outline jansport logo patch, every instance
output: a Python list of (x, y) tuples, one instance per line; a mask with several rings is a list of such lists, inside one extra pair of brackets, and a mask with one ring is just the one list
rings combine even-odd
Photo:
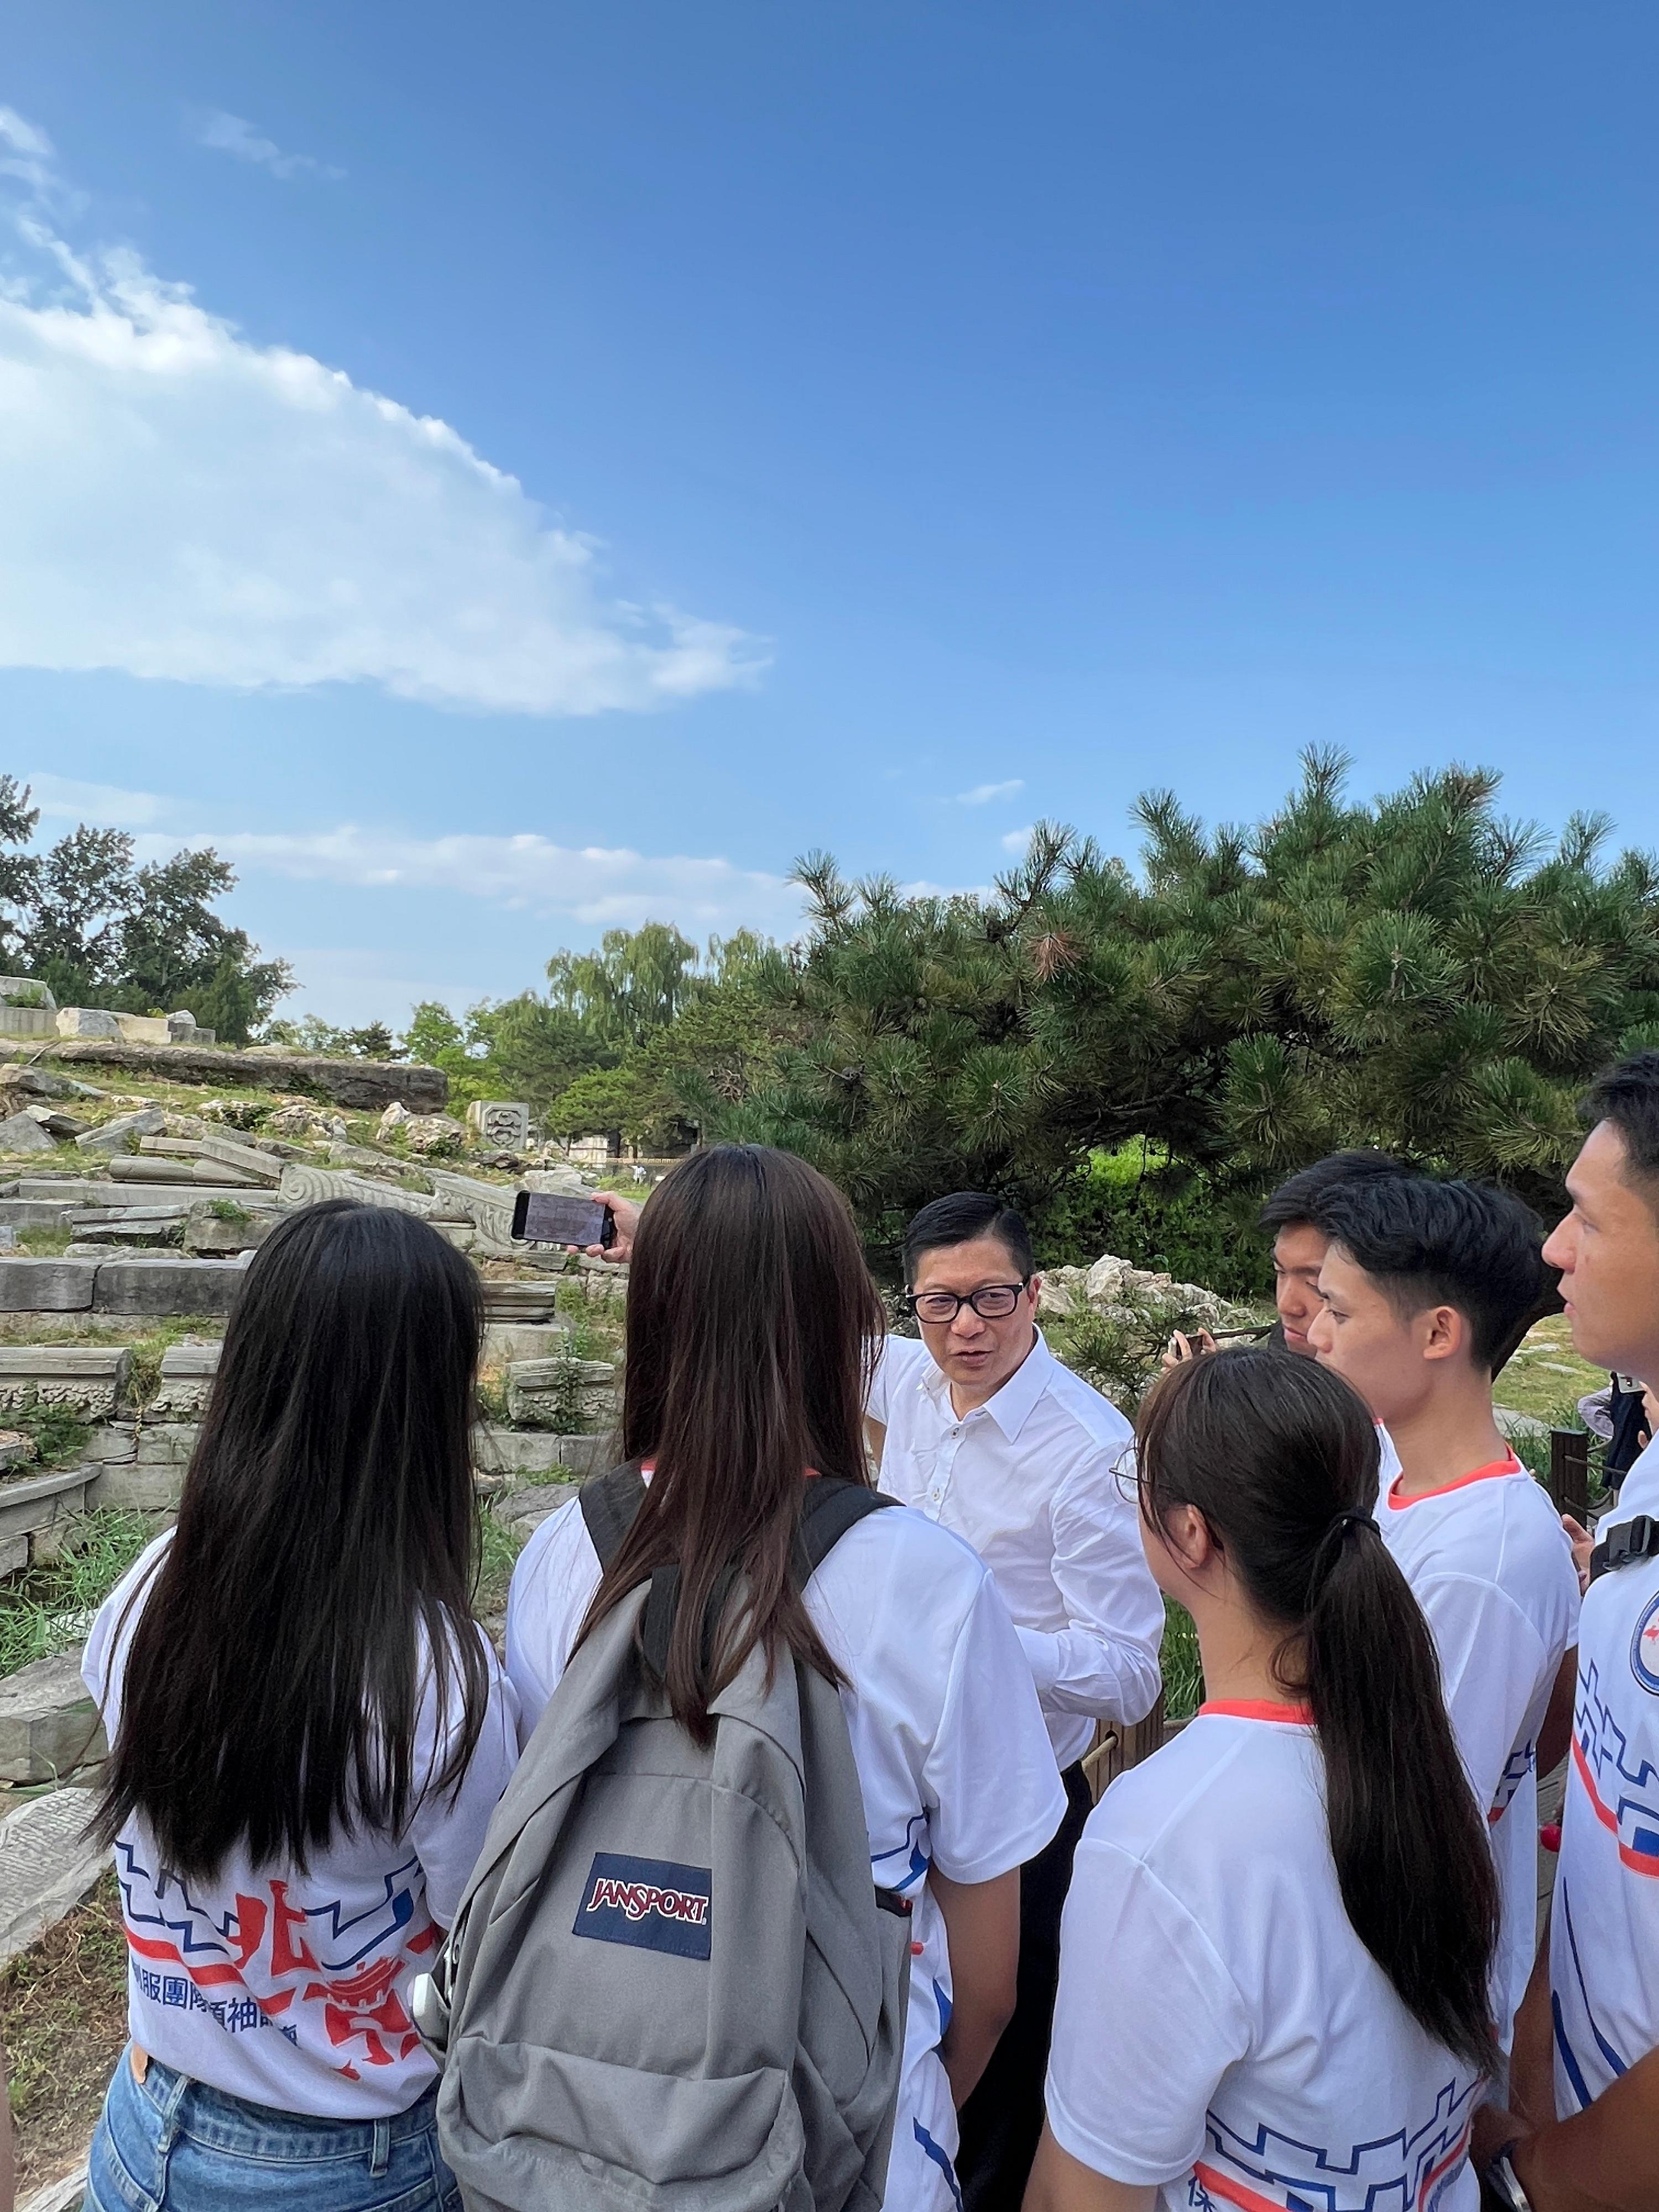
[(573, 1931), (575, 1935), (706, 1960), (710, 1957), (710, 1869), (602, 1851), (595, 1855)]

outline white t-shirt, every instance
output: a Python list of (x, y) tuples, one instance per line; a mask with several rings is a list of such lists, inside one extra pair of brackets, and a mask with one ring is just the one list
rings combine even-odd
[(1426, 1615), (1439, 1655), (1447, 1711), (1478, 1802), (1489, 1821), (1504, 1913), (1494, 1977), (1494, 2005), (1501, 2043), (1508, 2049), (1513, 2021), (1534, 1962), (1537, 1938), (1537, 1739), (1564, 1656), (1576, 1640), (1579, 1599), (1571, 1548), (1550, 1498), (1512, 1454), (1420, 1498), (1401, 1501), (1396, 1481), (1380, 1501), (1377, 1516), (1383, 1537)]
[(1580, 1626), (1573, 1743), (1551, 1926), (1557, 2113), (1563, 2119), (1581, 2111), (1659, 2043), (1659, 1559), (1633, 1562), (1599, 1577), (1584, 1597)]
[(1115, 1781), (1091, 1817), (1079, 1848), (1062, 1925), (1060, 1977), (1047, 2083), (1048, 2119), (1061, 2148), (1092, 2170), (1127, 2185), (1160, 2186), (1165, 2212), (1320, 2207), (1320, 2212), (1475, 2212), (1480, 2193), (1466, 2152), (1480, 2078), (1414, 2021), (1347, 1919), (1329, 1847), (1321, 1754), (1314, 1729), (1294, 1707), (1221, 1703), (1206, 1705), (1177, 1738)]
[[(848, 1681), (841, 1694), (863, 1794), (875, 1881), (914, 1899), (912, 1970), (904, 2063), (886, 2197), (887, 2212), (955, 2212), (956, 2115), (937, 2047), (950, 2017), (951, 1976), (943, 1922), (926, 1882), (930, 1865), (960, 1884), (983, 1883), (1033, 1857), (1058, 1828), (1066, 1804), (1028, 1666), (990, 1574), (966, 1544), (912, 1512), (890, 1508), (860, 1520), (840, 1540), (806, 1585), (805, 1609)], [(509, 1593), (507, 1668), (520, 1696), (526, 1739), (550, 1699), (599, 1582), (601, 1568), (574, 1500), (537, 1529), (519, 1559)]]
[[(338, 1838), (302, 1872), (283, 1861), (252, 1867), (242, 1849), (231, 1853), (210, 1884), (183, 1881), (164, 1871), (143, 1822), (128, 1822), (113, 1852), (129, 1946), (129, 2029), (133, 2040), (166, 2065), (228, 2094), (285, 2112), (336, 2119), (393, 2117), (419, 2100), (439, 2070), (421, 2045), (407, 2009), (410, 1983), (428, 1965), (459, 1905), (495, 1805), (517, 1761), (517, 1702), (481, 1632), (491, 1687), (484, 1727), (456, 1796), (420, 1802), (404, 1837), (368, 1832)], [(142, 1605), (117, 1633), (129, 1596), (161, 1561), (171, 1530), (149, 1547), (100, 1610), (86, 1647), (82, 1674), (113, 1738), (118, 1725), (125, 1657)], [(411, 1772), (428, 1776), (441, 1767), (449, 1743), (429, 1677), (417, 1724)]]
[(1132, 1481), (1133, 1430), (1118, 1408), (1056, 1358), (1038, 1331), (1022, 1364), (984, 1405), (957, 1417), (946, 1378), (920, 1340), (888, 1337), (866, 1405), (869, 1418), (885, 1425), (881, 1488), (963, 1538), (985, 1560), (1020, 1635), (1060, 1766), (1066, 1768), (1086, 1753), (1099, 1719), (1132, 1724), (1151, 1711), (1160, 1689), (1158, 1656), (1164, 1620), (1163, 1601), (1146, 1562)]
[(1659, 1518), (1659, 1439), (1650, 1443), (1633, 1462), (1626, 1474), (1617, 1497), (1597, 1521), (1595, 1532), (1598, 1541), (1616, 1527), (1644, 1513)]

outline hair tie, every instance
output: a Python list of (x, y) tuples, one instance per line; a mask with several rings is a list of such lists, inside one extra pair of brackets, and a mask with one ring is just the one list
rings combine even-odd
[(1363, 1527), (1380, 1534), (1378, 1524), (1372, 1515), (1358, 1510), (1347, 1510), (1337, 1514), (1331, 1524), (1332, 1532), (1344, 1531), (1350, 1526)]

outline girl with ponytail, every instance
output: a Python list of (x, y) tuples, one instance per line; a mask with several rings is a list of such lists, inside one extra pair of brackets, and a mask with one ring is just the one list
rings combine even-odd
[(1066, 1910), (1043, 2136), (1024, 2212), (1148, 2212), (1161, 2191), (1168, 2212), (1202, 2204), (1251, 2212), (1312, 2203), (1328, 2212), (1476, 2212), (1480, 2189), (1467, 2157), (1471, 2117), (1497, 2060), (1488, 1996), (1498, 1899), (1491, 1853), (1447, 1721), (1430, 1632), (1372, 1518), (1379, 1484), (1377, 1435), (1364, 1403), (1328, 1369), (1262, 1347), (1222, 1353), (1173, 1369), (1150, 1392), (1137, 1425), (1142, 1536), (1155, 1578), (1194, 1619), (1208, 1695), (1196, 1718), (1155, 1757), (1114, 1783), (1085, 1830)]

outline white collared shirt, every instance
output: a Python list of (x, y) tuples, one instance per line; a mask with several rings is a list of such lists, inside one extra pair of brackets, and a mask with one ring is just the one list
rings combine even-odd
[(886, 1429), (881, 1487), (968, 1540), (991, 1570), (1030, 1665), (1057, 1760), (1063, 1770), (1087, 1751), (1097, 1718), (1131, 1724), (1150, 1711), (1159, 1691), (1164, 1606), (1144, 1557), (1133, 1489), (1116, 1478), (1132, 1462), (1133, 1431), (1120, 1411), (1055, 1358), (1038, 1330), (1023, 1364), (984, 1406), (957, 1417), (945, 1377), (920, 1340), (887, 1338), (866, 1411)]

